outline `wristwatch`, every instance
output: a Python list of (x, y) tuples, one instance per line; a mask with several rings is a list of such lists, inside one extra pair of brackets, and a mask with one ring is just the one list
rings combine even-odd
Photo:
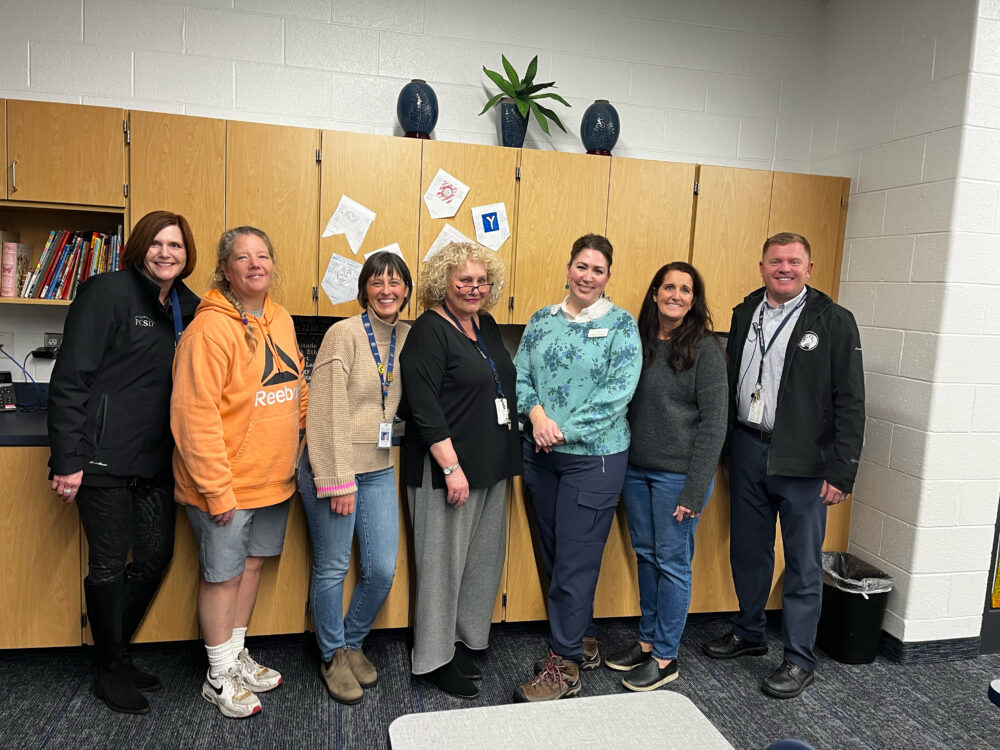
[(443, 474), (447, 476), (451, 474), (460, 468), (460, 463), (456, 463), (450, 466), (444, 467), (442, 469)]

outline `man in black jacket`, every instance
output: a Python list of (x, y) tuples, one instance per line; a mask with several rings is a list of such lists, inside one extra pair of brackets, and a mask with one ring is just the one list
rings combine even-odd
[(783, 232), (765, 240), (760, 269), (765, 288), (753, 292), (734, 308), (728, 343), (730, 399), (729, 428), (731, 515), (730, 558), (740, 610), (731, 633), (704, 644), (705, 654), (717, 659), (766, 654), (764, 609), (773, 577), (775, 521), (780, 516), (786, 565), (783, 589), (784, 662), (762, 682), (762, 691), (776, 698), (795, 698), (812, 682), (815, 665), (814, 643), (821, 606), (822, 580), (821, 554), (826, 522), (826, 506), (841, 503), (852, 490), (864, 437), (864, 382), (859, 332), (851, 313), (805, 283), (813, 267), (808, 239), (800, 235)]

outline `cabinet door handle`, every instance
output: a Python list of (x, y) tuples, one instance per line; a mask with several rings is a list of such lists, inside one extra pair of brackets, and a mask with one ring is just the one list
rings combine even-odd
[(11, 164), (11, 191), (12, 193), (17, 191), (16, 180), (16, 171), (17, 161), (13, 160)]

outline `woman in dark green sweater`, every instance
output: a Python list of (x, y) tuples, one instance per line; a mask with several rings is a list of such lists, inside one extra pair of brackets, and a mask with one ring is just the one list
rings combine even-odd
[(639, 314), (638, 326), (643, 348), (643, 369), (628, 414), (632, 437), (623, 494), (632, 544), (636, 552), (641, 613), (638, 641), (605, 661), (610, 668), (628, 672), (621, 682), (628, 689), (640, 691), (652, 690), (677, 678), (677, 652), (690, 601), (691, 571), (696, 523), (712, 491), (716, 469), (726, 433), (728, 388), (724, 353), (713, 333), (701, 275), (688, 263), (676, 262), (661, 266), (651, 282)]

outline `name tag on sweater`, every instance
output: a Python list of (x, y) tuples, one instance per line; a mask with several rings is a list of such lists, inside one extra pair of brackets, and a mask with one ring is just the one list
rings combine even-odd
[(588, 338), (603, 338), (608, 336), (609, 332), (609, 328), (594, 328), (588, 330)]

